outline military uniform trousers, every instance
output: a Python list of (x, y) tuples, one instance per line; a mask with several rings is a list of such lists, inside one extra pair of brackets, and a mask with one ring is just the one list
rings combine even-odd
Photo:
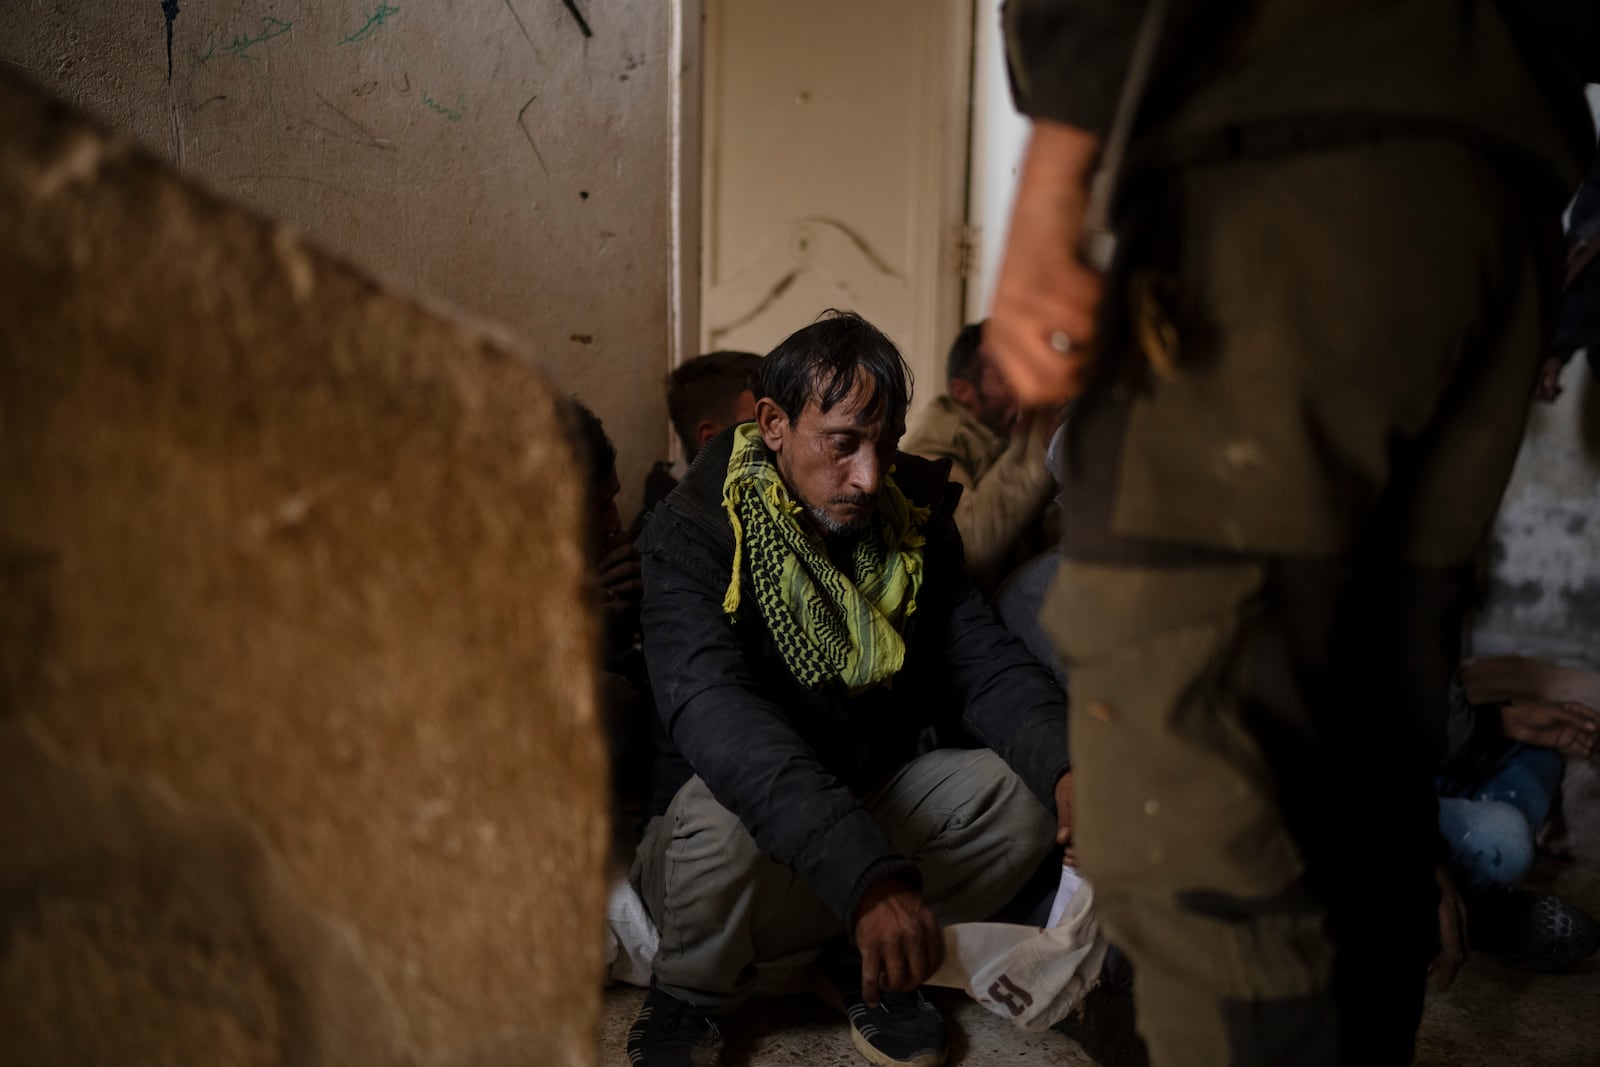
[[(1175, 175), (1161, 197), (1165, 213), (1111, 276), (1125, 352), (1072, 414), (1063, 482), (1064, 560), (1041, 615), (1070, 677), (1078, 856), (1110, 934), (1134, 963), (1139, 1026), (1157, 1065), (1409, 1063), (1430, 959), (1437, 952), (1436, 810), (1431, 784), (1475, 552), (1494, 514), (1518, 448), (1549, 315), (1547, 289), (1560, 253), (1555, 220), (1530, 217), (1513, 168), (1449, 138), (1390, 138), (1272, 158), (1239, 158)], [(1147, 358), (1152, 291), (1177, 335), (1160, 374)]]

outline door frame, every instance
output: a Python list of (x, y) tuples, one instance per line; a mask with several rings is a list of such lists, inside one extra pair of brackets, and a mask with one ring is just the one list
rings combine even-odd
[[(667, 372), (699, 353), (700, 335), (702, 222), (703, 197), (702, 174), (704, 91), (703, 47), (705, 24), (704, 0), (672, 0), (669, 45), (669, 144), (670, 190)], [(673, 459), (678, 459), (679, 445), (669, 426)]]

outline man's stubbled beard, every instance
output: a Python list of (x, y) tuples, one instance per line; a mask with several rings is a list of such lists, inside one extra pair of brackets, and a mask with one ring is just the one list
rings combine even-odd
[(803, 498), (799, 498), (802, 505), (822, 529), (831, 535), (849, 537), (858, 537), (867, 532), (876, 514), (875, 501), (869, 494), (854, 495), (832, 498), (828, 504), (852, 504), (866, 506), (860, 518), (853, 522), (842, 522), (836, 519), (823, 508), (813, 505)]

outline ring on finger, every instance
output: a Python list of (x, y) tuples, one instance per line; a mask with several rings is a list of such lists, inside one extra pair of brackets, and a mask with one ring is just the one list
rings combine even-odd
[(1059, 353), (1064, 354), (1070, 353), (1073, 347), (1073, 341), (1065, 331), (1055, 331), (1050, 334), (1048, 341), (1051, 348)]

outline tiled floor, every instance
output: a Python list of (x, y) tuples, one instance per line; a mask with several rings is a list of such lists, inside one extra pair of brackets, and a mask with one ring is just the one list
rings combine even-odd
[[(1475, 956), (1450, 992), (1430, 1001), (1419, 1038), (1416, 1062), (1421, 1067), (1504, 1067), (1523, 1064), (1544, 1067), (1593, 1067), (1600, 1062), (1600, 960), (1591, 959), (1576, 973), (1546, 976), (1516, 972)], [(753, 1002), (728, 1025), (727, 1067), (856, 1067), (866, 1062), (852, 1046), (842, 1018), (809, 997)], [(1026, 1063), (1046, 1067), (1088, 1067), (1093, 1063), (1074, 1042), (1056, 1033), (1026, 1034), (956, 993), (940, 990), (932, 994), (953, 1027), (952, 1063), (983, 1067)], [(606, 992), (601, 1063), (609, 1067), (627, 1064), (625, 1040), (644, 991), (619, 986)], [(1535, 883), (1600, 916), (1600, 873), (1546, 861), (1536, 873)]]

